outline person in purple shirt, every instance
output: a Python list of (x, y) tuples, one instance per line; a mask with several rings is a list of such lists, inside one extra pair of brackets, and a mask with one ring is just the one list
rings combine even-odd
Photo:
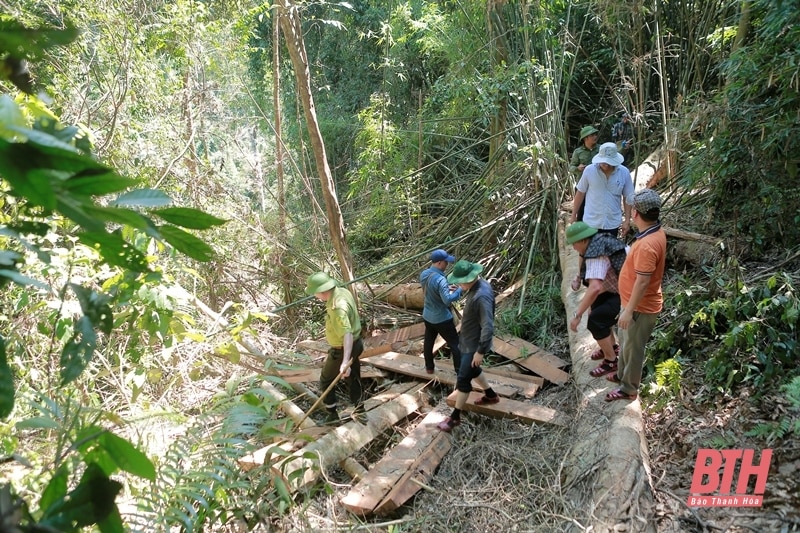
[(425, 325), (425, 332), (423, 350), (426, 372), (433, 375), (435, 369), (433, 347), (437, 336), (441, 335), (447, 344), (451, 353), (455, 371), (458, 373), (461, 355), (459, 348), (459, 339), (451, 309), (452, 304), (462, 296), (462, 288), (452, 290), (444, 274), (448, 264), (455, 262), (455, 257), (449, 254), (444, 249), (438, 249), (433, 251), (430, 257), (431, 265), (420, 274), (420, 282), (424, 295), (423, 317)]

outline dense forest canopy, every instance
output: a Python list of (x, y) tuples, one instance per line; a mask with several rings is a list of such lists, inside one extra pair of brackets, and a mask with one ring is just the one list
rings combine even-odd
[[(302, 294), (305, 278), (317, 269), (375, 284), (414, 281), (430, 250), (442, 246), (483, 263), (496, 288), (527, 279), (515, 310), (501, 317), (503, 326), (544, 346), (565, 331), (558, 291), (558, 215), (576, 184), (566, 167), (581, 127), (594, 124), (604, 142), (624, 111), (631, 115), (635, 132), (631, 169), (660, 149), (671, 155), (669, 173), (656, 185), (668, 201), (667, 221), (726, 243), (716, 263), (678, 266), (670, 321), (656, 331), (660, 358), (707, 361), (709, 380), (723, 388), (750, 380), (790, 382), (797, 374), (797, 274), (779, 270), (797, 257), (800, 228), (798, 170), (800, 143), (800, 10), (789, 0), (651, 2), (478, 0), (253, 3), (243, 0), (146, 2), (0, 0), (0, 288), (0, 455), (22, 463), (0, 490), (20, 512), (13, 523), (30, 532), (36, 523), (70, 532), (97, 523), (101, 530), (184, 528), (197, 531), (242, 519), (255, 524), (289, 508), (294, 501), (268, 471), (260, 482), (238, 477), (235, 460), (257, 440), (281, 432), (273, 405), (258, 387), (259, 378), (296, 355), (288, 340), (320, 334), (320, 312)], [(103, 486), (113, 496), (81, 516), (82, 488)], [(748, 281), (747, 260), (778, 266)], [(155, 430), (179, 426), (172, 443), (152, 440)], [(371, 321), (384, 310), (364, 304)], [(319, 162), (323, 148), (329, 176)]]

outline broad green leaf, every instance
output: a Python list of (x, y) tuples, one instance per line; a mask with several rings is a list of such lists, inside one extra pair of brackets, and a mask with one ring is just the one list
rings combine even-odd
[(137, 272), (149, 272), (148, 264), (144, 255), (131, 244), (126, 241), (120, 236), (118, 232), (109, 233), (95, 232), (84, 232), (77, 235), (80, 242), (97, 250), (103, 258), (109, 265), (116, 266)]
[[(53, 155), (65, 155), (65, 153), (71, 153), (75, 155), (79, 155), (77, 149), (71, 144), (67, 143), (48, 133), (42, 131), (15, 126), (10, 126), (7, 128), (27, 137), (29, 143), (32, 143), (43, 149)], [(59, 166), (49, 166), (48, 164), (47, 168), (63, 168)], [(51, 151), (55, 148), (55, 152)], [(96, 165), (99, 163), (93, 163)]]
[(38, 28), (27, 28), (15, 20), (4, 19), (0, 23), (0, 51), (4, 52), (24, 50), (27, 57), (40, 57), (47, 48), (67, 44), (75, 40), (80, 32), (69, 23), (64, 29)]
[(154, 227), (152, 221), (135, 211), (128, 209), (112, 207), (88, 206), (84, 208), (86, 212), (100, 220), (129, 226), (140, 230), (144, 230), (150, 227)]
[(203, 241), (187, 232), (173, 226), (162, 226), (157, 228), (165, 240), (179, 251), (192, 258), (202, 262), (209, 261), (213, 258), (214, 250)]
[(50, 228), (50, 224), (36, 221), (15, 221), (0, 229), (0, 232), (18, 239), (20, 235), (31, 234), (42, 236), (46, 235)]
[(97, 525), (101, 533), (124, 533), (125, 529), (118, 508), (115, 504), (107, 516), (103, 519), (98, 521)]
[(105, 231), (105, 225), (100, 221), (90, 215), (84, 208), (93, 206), (92, 202), (76, 196), (66, 195), (58, 195), (56, 209), (66, 217), (79, 225), (84, 229), (94, 232), (101, 232)]
[(229, 343), (218, 346), (215, 351), (220, 355), (226, 358), (231, 362), (236, 364), (240, 361), (241, 355), (238, 349), (234, 343)]
[(38, 416), (25, 419), (18, 422), (14, 425), (18, 429), (55, 429), (59, 427), (59, 422), (47, 416)]
[(171, 207), (153, 211), (153, 213), (168, 222), (175, 225), (191, 229), (203, 230), (218, 225), (226, 224), (226, 220), (218, 218), (199, 210), (190, 208), (178, 207)]
[(39, 526), (46, 526), (61, 531), (65, 530), (74, 531), (72, 524), (80, 528), (98, 523), (103, 520), (116, 509), (115, 498), (122, 488), (120, 483), (109, 478), (97, 464), (89, 463), (77, 486), (63, 499), (58, 501), (48, 509), (39, 521)]
[(39, 508), (46, 513), (48, 508), (55, 504), (60, 500), (62, 500), (67, 493), (68, 471), (66, 466), (62, 465), (56, 472), (50, 480), (42, 493), (39, 503)]
[(128, 441), (110, 432), (104, 432), (97, 441), (109, 455), (119, 468), (129, 473), (149, 480), (154, 481), (156, 474), (154, 466), (147, 456)]
[(4, 337), (0, 334), (0, 420), (5, 418), (13, 411), (15, 393), (13, 375), (10, 366), (8, 365)]
[(76, 321), (74, 327), (75, 331), (72, 337), (66, 344), (62, 351), (60, 360), (61, 382), (62, 386), (68, 384), (79, 376), (91, 360), (96, 347), (97, 337), (89, 317), (83, 316)]
[(150, 189), (138, 189), (121, 195), (111, 203), (111, 205), (122, 206), (157, 207), (165, 206), (172, 203), (172, 199), (160, 190)]
[(40, 281), (30, 278), (19, 273), (13, 270), (5, 269), (0, 269), (0, 276), (7, 278), (19, 285), (23, 286), (32, 285), (38, 287), (42, 289), (46, 290), (50, 287), (48, 285)]
[(113, 328), (113, 315), (110, 307), (108, 304), (110, 298), (106, 295), (94, 291), (77, 284), (70, 283), (69, 286), (77, 296), (83, 312), (90, 320), (95, 328), (100, 329), (104, 334), (109, 334)]
[(64, 189), (72, 193), (90, 196), (96, 196), (108, 194), (120, 191), (135, 185), (138, 181), (125, 177), (121, 176), (109, 168), (103, 169), (89, 169), (68, 179), (63, 185)]

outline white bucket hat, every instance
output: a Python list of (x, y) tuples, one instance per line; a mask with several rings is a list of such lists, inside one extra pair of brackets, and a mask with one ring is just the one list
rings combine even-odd
[(606, 163), (611, 166), (616, 167), (622, 164), (624, 160), (624, 156), (618, 152), (616, 143), (612, 142), (607, 142), (600, 146), (597, 154), (592, 159), (592, 163)]

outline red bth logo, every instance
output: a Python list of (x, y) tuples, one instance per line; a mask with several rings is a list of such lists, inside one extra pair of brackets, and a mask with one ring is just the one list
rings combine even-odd
[[(754, 449), (732, 449), (728, 450), (700, 449), (698, 451), (687, 506), (694, 507), (761, 507), (772, 455), (772, 449), (762, 450), (760, 462), (754, 465)], [(748, 486), (753, 476), (755, 476), (755, 487), (752, 493), (748, 493)], [(738, 465), (738, 474), (736, 481), (736, 491), (732, 492), (734, 478)]]

